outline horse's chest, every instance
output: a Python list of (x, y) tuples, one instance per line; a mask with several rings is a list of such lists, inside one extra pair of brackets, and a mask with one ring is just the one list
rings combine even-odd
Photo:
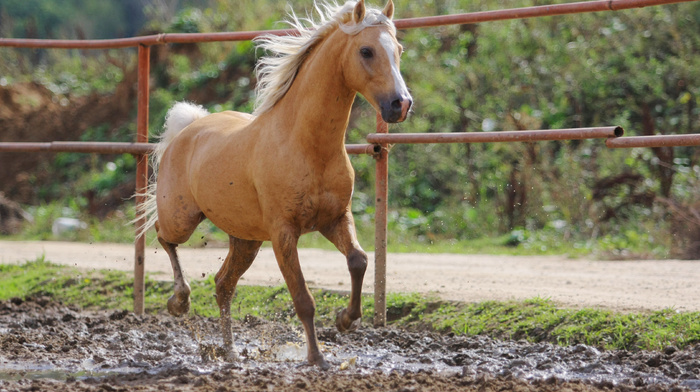
[(352, 192), (352, 182), (341, 182), (335, 181), (331, 184), (319, 184), (303, 189), (299, 189), (294, 200), (294, 209), (297, 215), (296, 219), (302, 227), (307, 230), (315, 230), (324, 225), (336, 219), (345, 212), (351, 198)]

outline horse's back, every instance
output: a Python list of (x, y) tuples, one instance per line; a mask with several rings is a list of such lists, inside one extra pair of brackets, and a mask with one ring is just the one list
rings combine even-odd
[[(248, 113), (233, 111), (225, 111), (223, 112), (215, 113), (215, 115), (223, 117), (227, 117), (234, 121), (242, 126), (248, 125), (251, 122), (257, 117)], [(206, 117), (212, 117), (211, 116)]]
[[(161, 162), (161, 167), (174, 166), (185, 166), (189, 169), (196, 165), (196, 161), (202, 157), (208, 157), (222, 149), (228, 149), (224, 145), (232, 140), (242, 142), (250, 137), (242, 132), (256, 118), (252, 114), (232, 111), (223, 111), (225, 112), (214, 113), (193, 122), (180, 132), (167, 148), (171, 152), (164, 156), (165, 163)], [(179, 174), (184, 173), (180, 170)]]
[(218, 132), (226, 134), (230, 133), (237, 132), (249, 125), (256, 117), (248, 113), (232, 111), (223, 111), (225, 112), (214, 113), (200, 119), (192, 123), (188, 128), (192, 128), (190, 132), (196, 133), (205, 132)]

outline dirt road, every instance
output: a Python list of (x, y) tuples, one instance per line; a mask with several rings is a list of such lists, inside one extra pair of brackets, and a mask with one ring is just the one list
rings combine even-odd
[[(700, 262), (672, 260), (610, 261), (576, 260), (558, 256), (511, 256), (432, 254), (390, 254), (388, 258), (387, 277), (388, 292), (409, 292), (432, 293), (444, 299), (469, 302), (491, 300), (526, 299), (536, 297), (550, 298), (563, 306), (572, 307), (595, 307), (623, 311), (658, 310), (671, 307), (680, 311), (700, 311)], [(0, 241), (0, 263), (15, 263), (35, 259), (43, 254), (47, 260), (84, 269), (112, 269), (128, 271), (133, 269), (134, 250), (131, 245), (117, 244), (91, 244), (60, 242), (22, 242)], [(337, 252), (314, 249), (300, 249), (300, 258), (309, 286), (343, 291), (349, 289), (349, 276), (343, 256)], [(185, 248), (180, 249), (184, 270), (190, 279), (216, 273), (228, 249), (219, 248)], [(240, 284), (255, 285), (276, 285), (284, 283), (270, 248), (263, 248), (249, 271), (244, 276)], [(153, 278), (172, 279), (170, 263), (164, 251), (150, 244), (146, 251), (146, 270)], [(371, 254), (363, 291), (372, 293), (374, 279), (373, 254)]]

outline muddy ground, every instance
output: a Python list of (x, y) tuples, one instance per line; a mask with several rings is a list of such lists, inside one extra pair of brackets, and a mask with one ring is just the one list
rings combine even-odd
[(40, 297), (26, 300), (16, 299), (0, 302), (0, 391), (144, 391), (167, 390), (200, 391), (597, 391), (659, 391), (700, 389), (700, 346), (680, 350), (670, 347), (661, 352), (604, 351), (584, 345), (566, 347), (510, 341), (498, 341), (483, 337), (463, 337), (433, 333), (408, 332), (392, 328), (378, 329), (367, 326), (352, 334), (340, 334), (329, 328), (321, 328), (319, 334), (324, 352), (332, 367), (328, 372), (302, 365), (305, 353), (301, 328), (250, 317), (233, 324), (240, 360), (231, 360), (220, 356), (217, 318), (192, 317), (178, 320), (166, 314), (137, 316), (125, 311), (81, 311)]

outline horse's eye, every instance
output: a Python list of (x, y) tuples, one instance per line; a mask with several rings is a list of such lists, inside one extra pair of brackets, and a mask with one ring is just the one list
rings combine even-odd
[(373, 53), (372, 49), (367, 47), (364, 47), (360, 49), (360, 53), (363, 58), (367, 59), (372, 58), (374, 54)]

